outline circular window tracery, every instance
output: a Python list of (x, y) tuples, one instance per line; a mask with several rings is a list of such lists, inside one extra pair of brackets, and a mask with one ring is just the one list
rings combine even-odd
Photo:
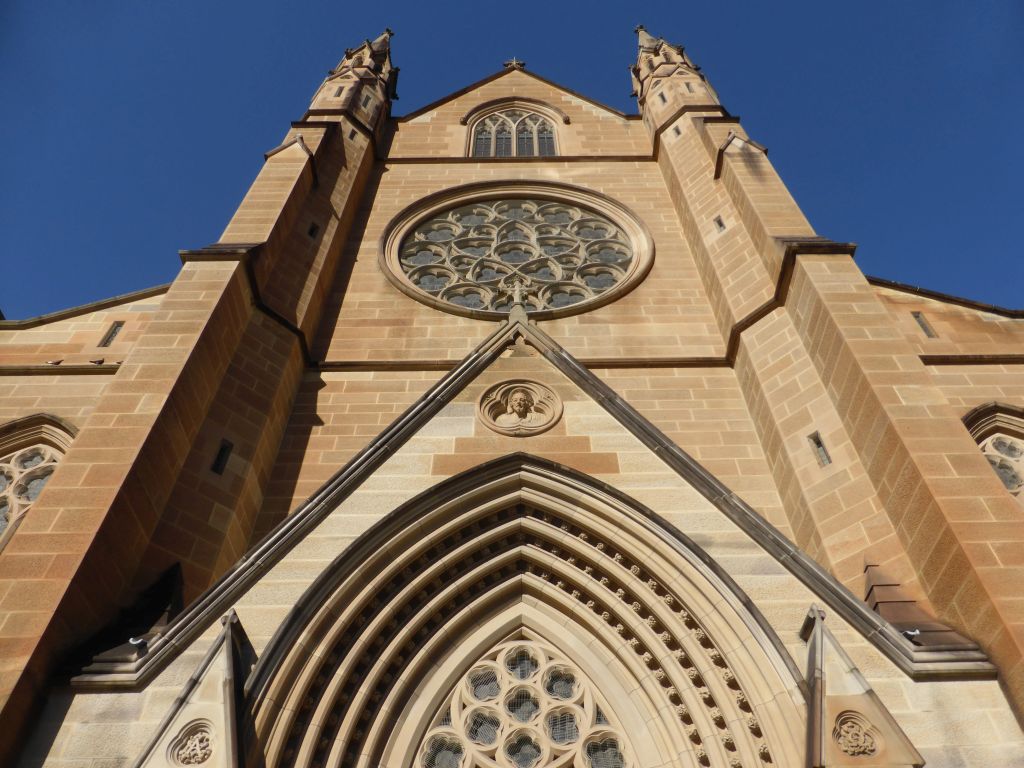
[(0, 535), (17, 518), (25, 513), (36, 500), (48, 482), (61, 456), (57, 450), (45, 444), (40, 444), (0, 457)]
[(992, 467), (1009, 492), (1024, 501), (1024, 442), (1012, 436), (1001, 433), (996, 433), (982, 443), (980, 447)]
[(568, 768), (632, 768), (625, 755), (624, 740), (598, 705), (594, 692), (575, 667), (542, 643), (520, 641), (502, 644), (469, 670), (434, 719), (435, 726), (425, 735), (415, 768), (536, 768), (554, 764)]
[(457, 314), (496, 319), (508, 313), (518, 298), (526, 310), (539, 319), (573, 314), (606, 303), (636, 282), (650, 263), (649, 238), (637, 222), (628, 220), (616, 206), (594, 199), (594, 206), (580, 200), (555, 199), (539, 193), (517, 198), (510, 185), (506, 194), (474, 199), (463, 196), (414, 219), (410, 216), (390, 232), (383, 261), (388, 274), (401, 289), (418, 299)]

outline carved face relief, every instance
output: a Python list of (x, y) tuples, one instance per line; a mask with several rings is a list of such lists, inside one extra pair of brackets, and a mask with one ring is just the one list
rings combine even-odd
[(545, 431), (555, 424), (562, 414), (562, 404), (557, 395), (547, 387), (536, 382), (521, 380), (513, 380), (496, 385), (485, 392), (478, 405), (478, 416), (484, 424), (494, 431), (511, 436), (527, 436)]

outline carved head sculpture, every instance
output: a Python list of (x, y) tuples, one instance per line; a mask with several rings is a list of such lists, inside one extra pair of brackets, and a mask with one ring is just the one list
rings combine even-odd
[(523, 388), (517, 388), (512, 391), (508, 399), (507, 413), (514, 414), (520, 418), (525, 418), (529, 412), (533, 410), (534, 404), (534, 400), (530, 392)]
[(478, 403), (478, 417), (489, 429), (510, 436), (523, 437), (541, 432), (551, 427), (561, 417), (562, 407), (561, 401), (551, 389), (537, 382), (521, 379), (515, 379), (500, 383), (488, 389)]

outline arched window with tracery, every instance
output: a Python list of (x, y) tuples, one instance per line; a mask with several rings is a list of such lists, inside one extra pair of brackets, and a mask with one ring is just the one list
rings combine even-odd
[(1014, 435), (1003, 433), (995, 433), (980, 444), (983, 453), (1008, 491), (1020, 501), (1024, 502), (1024, 449), (1024, 441)]
[(513, 109), (490, 114), (477, 122), (473, 129), (472, 156), (477, 157), (543, 157), (556, 155), (555, 138), (553, 126), (548, 119), (536, 113)]
[(1002, 403), (992, 402), (976, 407), (964, 417), (964, 423), (978, 444), (983, 454), (1008, 492), (1024, 506), (1024, 408)]
[(0, 425), (0, 548), (2, 548), (44, 489), (71, 441), (75, 429), (60, 419), (42, 413)]

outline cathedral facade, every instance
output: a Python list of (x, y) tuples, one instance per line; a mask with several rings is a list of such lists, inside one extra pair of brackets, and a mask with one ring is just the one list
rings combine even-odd
[(3, 660), (0, 764), (52, 768), (532, 768), (1024, 766), (1024, 328), (1023, 313), (862, 275), (851, 245), (814, 232), (767, 158), (683, 49), (640, 28), (632, 77), (639, 114), (624, 114), (533, 73), (520, 62), (403, 117), (391, 114), (397, 81), (389, 31), (346, 52), (267, 160), (217, 243), (181, 252), (182, 270), (171, 284), (33, 319), (0, 321), (0, 656)]

